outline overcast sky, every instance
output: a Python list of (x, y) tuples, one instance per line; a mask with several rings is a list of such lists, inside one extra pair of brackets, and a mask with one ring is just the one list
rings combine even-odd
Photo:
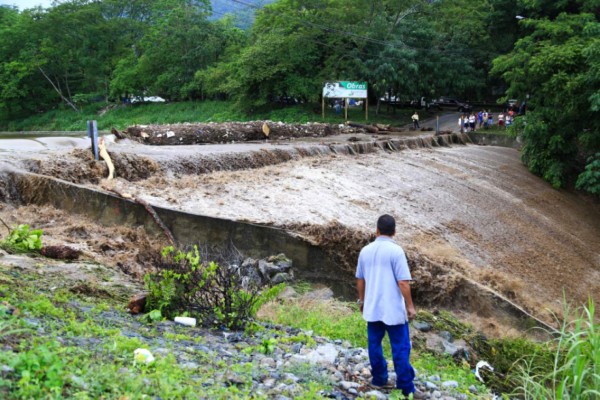
[(43, 7), (50, 7), (53, 0), (0, 0), (0, 5), (15, 5), (21, 10), (28, 8), (36, 7), (36, 6), (40, 5)]

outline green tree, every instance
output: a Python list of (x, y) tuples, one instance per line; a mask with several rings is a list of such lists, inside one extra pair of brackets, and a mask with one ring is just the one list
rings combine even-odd
[(114, 73), (111, 87), (114, 95), (130, 93), (149, 93), (173, 100), (200, 97), (193, 82), (195, 73), (200, 69), (204, 69), (217, 60), (222, 50), (223, 41), (221, 34), (207, 18), (209, 9), (205, 1), (163, 0), (152, 5), (152, 23), (147, 26), (143, 37), (135, 44), (129, 55), (120, 60)]
[(600, 28), (597, 14), (587, 12), (591, 2), (556, 2), (551, 6), (541, 1), (523, 1), (524, 5), (529, 5), (528, 12), (537, 18), (526, 18), (521, 21), (522, 29), (527, 30), (527, 35), (518, 41), (511, 52), (494, 60), (494, 72), (502, 76), (508, 85), (507, 96), (527, 100), (528, 111), (522, 134), (524, 141), (522, 159), (531, 171), (541, 176), (558, 189), (582, 171), (585, 159), (600, 150), (600, 119), (598, 114), (600, 110)]

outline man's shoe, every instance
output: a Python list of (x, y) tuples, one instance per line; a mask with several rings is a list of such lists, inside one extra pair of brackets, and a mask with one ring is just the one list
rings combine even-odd
[(367, 384), (367, 387), (372, 389), (379, 390), (390, 390), (395, 388), (395, 384), (392, 382), (388, 381), (386, 384), (382, 385), (376, 385), (371, 382)]

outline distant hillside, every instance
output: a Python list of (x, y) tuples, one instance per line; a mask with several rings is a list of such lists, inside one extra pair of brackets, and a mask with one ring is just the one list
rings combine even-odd
[(227, 14), (233, 14), (236, 18), (236, 25), (243, 29), (248, 29), (252, 24), (254, 20), (254, 14), (256, 7), (260, 7), (273, 2), (276, 0), (239, 0), (239, 2), (231, 0), (211, 0), (213, 12), (213, 19), (217, 19), (221, 18)]

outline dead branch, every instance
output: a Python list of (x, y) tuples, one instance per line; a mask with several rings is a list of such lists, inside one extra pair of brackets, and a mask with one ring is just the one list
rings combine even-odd
[(9, 235), (11, 231), (11, 230), (9, 226), (0, 218), (0, 223), (1, 221), (3, 225), (7, 228), (8, 232)]
[(79, 109), (70, 101), (62, 94), (62, 92), (55, 84), (52, 80), (45, 72), (41, 67), (38, 67), (43, 76), (47, 79), (54, 89), (59, 95), (63, 101), (71, 107), (77, 112), (79, 112)]
[(164, 223), (156, 212), (151, 205), (144, 200), (136, 197), (129, 194), (123, 193), (113, 188), (111, 188), (105, 185), (103, 188), (116, 194), (121, 197), (126, 199), (130, 199), (143, 206), (163, 232), (172, 245), (176, 245), (177, 243), (172, 233), (168, 227)]

